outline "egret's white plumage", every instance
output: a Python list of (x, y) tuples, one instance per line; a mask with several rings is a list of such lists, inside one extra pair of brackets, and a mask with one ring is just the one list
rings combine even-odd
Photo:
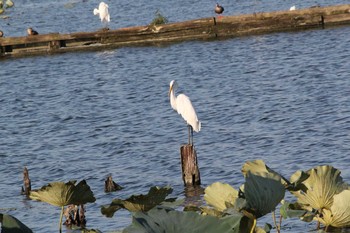
[[(177, 84), (175, 80), (172, 80), (170, 83), (169, 93), (170, 99), (170, 103), (173, 109), (177, 111), (194, 131), (199, 132), (201, 128), (201, 122), (198, 120), (197, 115), (193, 106), (190, 100), (187, 96), (183, 94), (179, 94), (178, 96), (175, 96), (175, 89), (177, 88)], [(190, 139), (190, 134), (189, 137)]]
[(295, 5), (291, 7), (290, 6), (290, 11), (292, 11), (296, 10), (296, 6)]
[(105, 22), (106, 23), (110, 22), (110, 16), (108, 10), (109, 6), (105, 3), (104, 2), (100, 2), (99, 7), (97, 10), (96, 7), (93, 11), (94, 15), (100, 14), (99, 15), (99, 16), (101, 20), (101, 22)]

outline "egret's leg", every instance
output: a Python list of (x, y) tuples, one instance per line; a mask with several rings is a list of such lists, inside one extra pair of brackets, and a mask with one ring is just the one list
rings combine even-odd
[(190, 138), (191, 132), (190, 134), (191, 128), (191, 127), (192, 126), (188, 125), (188, 144), (191, 144)]
[(192, 141), (191, 145), (193, 145), (193, 128), (191, 126), (191, 133)]

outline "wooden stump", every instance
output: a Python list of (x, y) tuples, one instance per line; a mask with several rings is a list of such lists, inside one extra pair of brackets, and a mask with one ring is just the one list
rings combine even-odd
[(121, 186), (114, 182), (111, 175), (109, 175), (105, 181), (105, 192), (111, 192), (121, 190), (122, 188)]
[(200, 176), (197, 160), (197, 157), (195, 149), (193, 145), (187, 144), (182, 146), (181, 146), (180, 150), (181, 158), (182, 172), (182, 176), (185, 186), (192, 185), (190, 186), (201, 185)]
[(29, 194), (31, 190), (31, 181), (30, 181), (28, 169), (25, 167), (24, 166), (23, 177), (23, 182), (24, 186), (22, 186), (22, 194), (28, 196), (29, 196)]
[(84, 205), (80, 205), (80, 209), (78, 205), (74, 205), (72, 204), (70, 205), (69, 205), (65, 208), (64, 213), (66, 220), (66, 221), (62, 224), (70, 227), (74, 225), (77, 226), (81, 227), (85, 227), (86, 223), (85, 214), (85, 209)]

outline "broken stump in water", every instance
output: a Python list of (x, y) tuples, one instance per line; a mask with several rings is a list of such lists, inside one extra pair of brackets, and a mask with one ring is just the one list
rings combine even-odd
[(62, 224), (70, 227), (74, 225), (77, 226), (81, 227), (85, 227), (86, 223), (85, 214), (85, 210), (84, 205), (80, 205), (80, 209), (78, 205), (76, 205), (72, 204), (67, 206), (64, 212), (65, 218), (66, 216), (66, 221)]
[(25, 167), (24, 166), (23, 177), (23, 182), (24, 186), (22, 186), (22, 193), (21, 191), (22, 195), (30, 196), (29, 195), (29, 194), (31, 190), (31, 181), (30, 181), (28, 169)]
[(122, 188), (121, 186), (114, 182), (111, 175), (109, 175), (106, 180), (105, 183), (105, 192), (111, 192), (121, 190)]
[(182, 145), (180, 149), (181, 159), (182, 172), (182, 176), (185, 186), (190, 185), (194, 186), (195, 185), (201, 185), (200, 176), (198, 165), (196, 152), (194, 146), (189, 144), (185, 144), (187, 145)]

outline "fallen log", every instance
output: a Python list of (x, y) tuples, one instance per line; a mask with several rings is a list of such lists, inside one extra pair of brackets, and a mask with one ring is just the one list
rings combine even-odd
[(115, 30), (103, 30), (92, 32), (80, 32), (68, 34), (52, 33), (33, 36), (17, 37), (0, 37), (0, 58), (13, 57), (81, 51), (99, 50), (129, 46), (145, 46), (194, 40), (208, 40), (218, 38), (227, 38), (268, 33), (301, 30), (330, 27), (342, 25), (350, 25), (350, 4), (323, 7), (316, 7), (291, 11), (285, 11), (260, 13), (232, 16), (224, 16), (198, 19), (189, 21), (157, 25), (152, 25), (123, 28)]

